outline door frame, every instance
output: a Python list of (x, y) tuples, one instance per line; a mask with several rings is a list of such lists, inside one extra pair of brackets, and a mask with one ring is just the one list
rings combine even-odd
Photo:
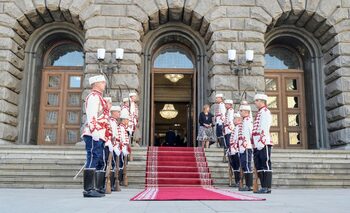
[[(195, 68), (190, 69), (176, 68), (152, 68), (151, 77), (151, 106), (150, 129), (151, 135), (150, 142), (147, 146), (153, 146), (154, 144), (155, 122), (156, 109), (155, 108), (154, 85), (155, 87), (154, 75), (157, 74), (164, 74), (171, 73), (178, 74), (191, 75), (192, 77), (192, 88), (191, 86), (192, 92), (191, 114), (193, 111), (192, 120), (192, 136), (193, 146), (195, 146), (195, 141), (194, 141), (196, 133), (196, 127), (194, 124), (196, 120), (196, 99), (197, 101), (196, 92), (196, 80), (197, 82)], [(188, 132), (187, 134), (187, 141), (188, 139)]]
[[(267, 91), (267, 93), (277, 95), (284, 98), (278, 98), (278, 104), (281, 108), (274, 110), (275, 109), (270, 109), (271, 112), (278, 111), (279, 120), (278, 122), (284, 126), (279, 127), (279, 139), (283, 141), (281, 144), (279, 140), (279, 148), (286, 149), (284, 148), (291, 149), (308, 149), (307, 127), (306, 123), (307, 119), (306, 116), (305, 95), (304, 74), (303, 70), (296, 69), (278, 70), (270, 69), (266, 69), (265, 72), (264, 77), (278, 78), (278, 84), (279, 92)], [(284, 80), (290, 76), (294, 76), (298, 75), (300, 79), (300, 83), (301, 87), (299, 85), (300, 91), (297, 92), (301, 94), (300, 97), (300, 107), (299, 105), (301, 117), (300, 122), (301, 126), (300, 127), (302, 135), (302, 141), (306, 141), (299, 145), (290, 145), (288, 141), (289, 141), (287, 131), (289, 129), (294, 127), (288, 127), (287, 122), (288, 122), (287, 115), (287, 111), (292, 111), (292, 109), (288, 109), (285, 97), (286, 97), (286, 93)], [(277, 130), (276, 126), (270, 128)]]
[[(81, 76), (81, 85), (83, 82), (83, 67), (74, 67), (66, 66), (68, 67), (56, 66), (47, 66), (42, 71), (42, 79), (40, 99), (39, 112), (39, 119), (37, 133), (38, 136), (37, 141), (37, 145), (68, 145), (63, 142), (63, 140), (60, 140), (64, 134), (62, 136), (61, 134), (66, 127), (65, 125), (66, 117), (66, 108), (64, 100), (67, 100), (67, 96), (70, 89), (68, 89), (69, 79), (65, 79), (71, 75), (77, 76)], [(48, 78), (49, 74), (56, 74), (62, 75), (61, 80), (63, 79), (63, 83), (61, 83), (59, 103), (60, 106), (58, 110), (62, 112), (58, 119), (57, 129), (58, 130), (57, 135), (57, 142), (54, 144), (47, 144), (42, 140), (43, 132), (45, 126), (43, 119), (45, 119), (45, 108), (48, 108), (45, 106), (46, 94), (51, 90), (47, 88)], [(82, 103), (80, 106), (75, 108), (80, 108), (80, 115), (82, 115)], [(82, 94), (83, 89), (82, 84), (81, 86)], [(79, 124), (79, 128), (80, 130), (81, 121)]]

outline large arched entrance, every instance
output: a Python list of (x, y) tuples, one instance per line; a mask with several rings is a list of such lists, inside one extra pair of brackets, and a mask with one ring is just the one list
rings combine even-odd
[(151, 144), (157, 146), (193, 146), (194, 137), (196, 129), (194, 124), (196, 112), (196, 72), (193, 65), (194, 56), (191, 50), (184, 45), (177, 43), (168, 43), (159, 48), (154, 54), (154, 58), (152, 70), (151, 83), (151, 112), (152, 116), (151, 131), (154, 136), (151, 140)]
[[(170, 23), (155, 31), (146, 35), (144, 45), (144, 84), (142, 89), (143, 97), (143, 115), (142, 122), (143, 128), (142, 133), (144, 145), (166, 145), (166, 132), (174, 131), (176, 140), (179, 146), (196, 146), (197, 112), (200, 111), (202, 105), (208, 101), (207, 92), (208, 85), (207, 72), (205, 58), (205, 47), (204, 42), (200, 35), (189, 27), (182, 24), (176, 24)], [(160, 111), (164, 108), (166, 104), (172, 104), (165, 107), (173, 107), (178, 111), (178, 115), (173, 119), (165, 119), (160, 115)], [(175, 83), (172, 78), (177, 78), (176, 74), (182, 78)]]

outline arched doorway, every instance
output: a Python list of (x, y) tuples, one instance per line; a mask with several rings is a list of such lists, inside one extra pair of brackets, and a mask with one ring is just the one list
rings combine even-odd
[(305, 107), (304, 74), (302, 60), (297, 51), (291, 47), (283, 45), (273, 45), (268, 47), (265, 54), (265, 90), (269, 98), (268, 102), (268, 106), (271, 111), (273, 120), (271, 130), (271, 135), (276, 148), (307, 148), (307, 141), (306, 118)]
[[(144, 83), (141, 89), (141, 93), (143, 94), (141, 102), (143, 103), (141, 111), (146, 112), (141, 114), (142, 126), (142, 137), (143, 145), (154, 145), (154, 132), (152, 129), (155, 123), (153, 117), (156, 114), (153, 107), (152, 92), (153, 83), (158, 81), (153, 79), (153, 73), (159, 72), (159, 68), (153, 66), (157, 57), (162, 53), (172, 52), (174, 54), (170, 47), (172, 45), (180, 54), (189, 59), (192, 63), (193, 68), (190, 68), (182, 80), (188, 82), (188, 87), (193, 88), (192, 95), (193, 101), (189, 111), (192, 113), (191, 125), (193, 126), (191, 133), (192, 135), (186, 137), (187, 141), (186, 145), (195, 145), (195, 140), (197, 124), (197, 118), (196, 113), (200, 111), (203, 104), (208, 102), (207, 93), (208, 95), (208, 65), (205, 47), (205, 42), (198, 32), (193, 31), (193, 29), (183, 24), (175, 23), (169, 23), (164, 25), (156, 31), (151, 32), (146, 35), (144, 40), (143, 55), (143, 81)], [(189, 67), (183, 68), (178, 72), (183, 72)], [(169, 68), (169, 74), (174, 71), (173, 68)], [(166, 73), (157, 73), (162, 77)], [(162, 80), (168, 80), (163, 77)]]
[[(301, 113), (304, 114), (303, 131), (306, 132), (306, 140), (303, 141), (295, 146), (291, 146), (290, 148), (305, 148), (316, 149), (329, 148), (328, 138), (329, 134), (327, 127), (327, 123), (325, 107), (326, 102), (324, 89), (325, 85), (324, 66), (322, 49), (319, 42), (315, 39), (313, 35), (303, 29), (291, 26), (281, 26), (276, 28), (275, 28), (266, 34), (266, 42), (265, 44), (267, 52), (271, 48), (281, 47), (277, 52), (284, 48), (285, 53), (281, 53), (280, 60), (284, 61), (286, 67), (293, 67), (302, 72), (303, 77), (302, 81), (305, 83), (299, 85), (304, 87), (304, 92), (301, 94), (304, 102), (304, 109)], [(298, 64), (290, 65), (291, 61), (296, 61), (296, 56), (299, 60)], [(293, 69), (282, 68), (275, 72), (282, 72), (283, 70), (292, 71)], [(269, 69), (266, 64), (265, 68), (268, 74)]]
[(72, 145), (80, 141), (80, 133), (82, 101), (81, 97), (83, 89), (83, 69), (84, 61), (83, 52), (80, 44), (70, 40), (63, 40), (53, 43), (51, 46), (46, 52), (44, 56), (44, 65), (42, 71), (42, 78), (40, 100), (39, 118), (38, 139), (38, 144), (51, 145)]
[(151, 77), (151, 130), (151, 135), (155, 135), (151, 140), (151, 145), (160, 146), (193, 146), (195, 133), (196, 129), (194, 123), (196, 112), (196, 73), (194, 67), (194, 56), (191, 50), (184, 45), (177, 43), (169, 43), (162, 46), (155, 51)]

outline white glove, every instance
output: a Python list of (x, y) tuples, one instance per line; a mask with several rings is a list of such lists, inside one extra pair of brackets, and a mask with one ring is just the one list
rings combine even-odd
[(109, 146), (108, 147), (110, 152), (114, 151), (113, 150), (113, 146), (110, 140), (109, 140), (105, 143), (105, 147)]
[(92, 134), (92, 139), (95, 141), (99, 141), (100, 137), (99, 133), (97, 132), (99, 131), (94, 131)]
[(124, 155), (128, 155), (129, 154), (127, 150), (127, 146), (125, 146), (127, 145), (123, 146), (122, 151)]
[(120, 156), (121, 153), (120, 150), (118, 146), (115, 146), (113, 149), (115, 154), (118, 156)]

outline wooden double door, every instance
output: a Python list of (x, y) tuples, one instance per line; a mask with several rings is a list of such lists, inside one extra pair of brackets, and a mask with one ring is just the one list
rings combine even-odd
[(304, 76), (302, 70), (265, 70), (265, 83), (266, 93), (269, 97), (268, 102), (268, 107), (272, 114), (272, 119), (271, 134), (274, 145), (277, 148), (296, 148), (307, 149), (307, 134), (306, 121), (304, 89)]
[(80, 132), (82, 108), (82, 87), (83, 73), (81, 67), (48, 67), (43, 70), (41, 92), (40, 109), (38, 135), (38, 144), (47, 145), (71, 145), (80, 141)]

